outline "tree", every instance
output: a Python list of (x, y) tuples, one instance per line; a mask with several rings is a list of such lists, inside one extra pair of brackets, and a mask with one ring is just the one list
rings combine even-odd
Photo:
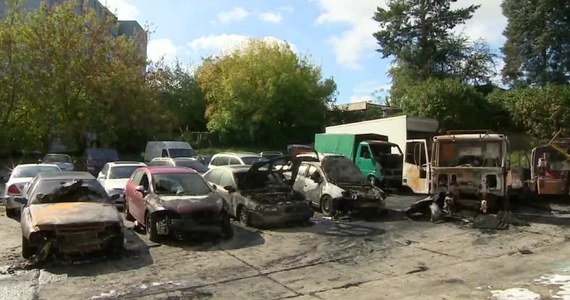
[(507, 27), (502, 34), (507, 38), (502, 50), (505, 64), (502, 72), (505, 83), (517, 86), (543, 86), (549, 83), (560, 84), (567, 84), (570, 79), (570, 18), (570, 1), (544, 0), (528, 0), (523, 2), (516, 0), (504, 0), (502, 4), (502, 10), (508, 21)]
[(323, 129), (328, 104), (334, 102), (336, 86), (332, 78), (323, 79), (320, 68), (314, 65), (305, 57), (301, 57), (294, 53), (289, 46), (252, 39), (242, 48), (223, 56), (206, 58), (197, 71), (197, 79), (207, 101), (206, 116), (208, 120), (207, 126), (209, 130), (223, 134), (236, 142), (272, 145), (283, 145), (289, 142), (312, 140), (312, 136), (315, 132)]

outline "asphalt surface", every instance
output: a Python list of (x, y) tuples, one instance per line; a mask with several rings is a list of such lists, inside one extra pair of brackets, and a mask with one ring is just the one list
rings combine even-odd
[(228, 241), (205, 240), (182, 242), (167, 241), (161, 245), (150, 242), (145, 235), (134, 232), (130, 222), (126, 223), (128, 227), (123, 258), (119, 259), (91, 256), (82, 261), (67, 262), (57, 261), (35, 266), (27, 264), (20, 256), (21, 235), (18, 221), (7, 218), (0, 206), (0, 299), (487, 299), (549, 299), (565, 293), (566, 281), (570, 283), (570, 273), (568, 218), (563, 204), (554, 211), (545, 206), (540, 209), (518, 208), (519, 216), (531, 222), (530, 226), (514, 227), (504, 230), (477, 230), (462, 222), (431, 223), (427, 220), (408, 220), (400, 211), (423, 196), (390, 196), (387, 206), (392, 210), (385, 216), (356, 216), (352, 219), (336, 221), (316, 216), (311, 226), (265, 230), (246, 228), (234, 223), (235, 237)]

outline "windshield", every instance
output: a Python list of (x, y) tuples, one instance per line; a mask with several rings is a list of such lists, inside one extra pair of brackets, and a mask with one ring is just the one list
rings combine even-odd
[(397, 168), (401, 166), (402, 162), (402, 154), (401, 150), (398, 145), (394, 144), (377, 143), (373, 144), (370, 144), (370, 149), (373, 154), (375, 159), (380, 163), (383, 168)]
[(443, 167), (500, 167), (502, 164), (502, 141), (467, 140), (457, 140), (455, 141), (445, 141), (439, 142), (438, 149), (438, 157), (436, 166)]
[(244, 164), (247, 165), (252, 165), (259, 162), (264, 162), (270, 160), (268, 159), (263, 157), (257, 156), (254, 156), (250, 157), (243, 157), (241, 158)]
[(44, 157), (43, 162), (48, 163), (60, 162), (71, 163), (71, 158), (69, 155), (61, 154), (49, 154)]
[(110, 179), (125, 179), (130, 177), (135, 170), (141, 167), (142, 166), (115, 166), (110, 169), (109, 178)]
[(198, 161), (194, 160), (176, 160), (176, 165), (179, 166), (191, 168), (200, 173), (204, 173), (209, 170), (208, 169), (205, 165)]
[(283, 176), (276, 172), (259, 170), (254, 172), (248, 172), (248, 171), (236, 173), (236, 178), (238, 187), (242, 190), (247, 190), (262, 189), (272, 187), (286, 187)]
[(100, 160), (113, 161), (118, 160), (118, 153), (113, 149), (90, 149), (88, 153), (89, 157), (96, 160)]
[(333, 156), (335, 157), (325, 156), (322, 160), (321, 165), (323, 170), (328, 178), (338, 183), (347, 183), (360, 184), (364, 185), (368, 183), (367, 179), (365, 177), (355, 164), (349, 159), (345, 157), (341, 157)]
[(67, 202), (99, 202), (110, 201), (103, 187), (94, 179), (79, 180), (69, 179), (51, 179), (47, 180), (40, 180), (30, 196), (32, 204), (60, 203)]
[(14, 178), (18, 178), (35, 177), (38, 173), (43, 172), (49, 172), (60, 171), (59, 167), (53, 166), (23, 166), (21, 167), (16, 167), (13, 172), (12, 177)]
[(172, 149), (168, 149), (170, 157), (172, 158), (183, 157), (193, 157), (196, 155), (195, 154), (194, 150), (185, 148), (170, 148)]
[(201, 175), (197, 174), (182, 173), (180, 174), (163, 174), (153, 175), (154, 188), (157, 194), (162, 195), (188, 195), (195, 196), (206, 195), (212, 192), (212, 191)]

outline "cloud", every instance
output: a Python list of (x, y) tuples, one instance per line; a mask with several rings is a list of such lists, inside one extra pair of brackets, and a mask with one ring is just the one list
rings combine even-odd
[[(371, 19), (378, 6), (386, 7), (385, 1), (371, 0), (361, 0), (357, 1), (345, 0), (309, 0), (317, 5), (321, 13), (316, 20), (316, 25), (335, 24), (343, 24), (347, 28), (339, 34), (331, 36), (327, 41), (333, 48), (337, 63), (347, 68), (357, 69), (361, 68), (361, 61), (363, 57), (373, 55), (377, 44), (372, 34), (379, 30), (379, 24)], [(500, 1), (478, 0), (464, 0), (460, 2), (462, 7), (472, 4), (482, 4), (465, 26), (458, 26), (455, 32), (463, 32), (473, 39), (482, 38), (492, 44), (502, 43), (503, 39), (501, 33), (506, 24), (506, 20), (502, 15), (500, 7)]]
[(219, 22), (223, 24), (225, 23), (238, 22), (243, 20), (248, 17), (251, 13), (242, 7), (234, 7), (234, 8), (228, 11), (223, 11), (219, 13), (218, 12), (217, 18)]
[(118, 19), (123, 20), (135, 20), (139, 16), (140, 12), (136, 5), (132, 4), (129, 0), (104, 0), (102, 4), (108, 8), (112, 12), (117, 15)]
[(271, 23), (280, 23), (283, 19), (282, 15), (277, 13), (271, 12), (266, 12), (259, 14), (259, 19), (264, 22)]
[(176, 46), (173, 41), (167, 38), (152, 40), (150, 40), (148, 44), (147, 49), (148, 58), (152, 61), (158, 61), (163, 58), (167, 61), (171, 62), (177, 60), (179, 53), (179, 47)]
[[(200, 55), (223, 54), (230, 52), (246, 44), (247, 42), (252, 36), (233, 34), (223, 34), (219, 35), (213, 35), (203, 36), (193, 40), (188, 43), (188, 45), (193, 55)], [(295, 45), (273, 36), (265, 36), (260, 39), (269, 42), (274, 42), (280, 44), (288, 43), (293, 51), (297, 52), (297, 49)]]
[(278, 10), (285, 12), (291, 13), (295, 11), (295, 8), (292, 6), (279, 6), (281, 7), (277, 7), (277, 11)]

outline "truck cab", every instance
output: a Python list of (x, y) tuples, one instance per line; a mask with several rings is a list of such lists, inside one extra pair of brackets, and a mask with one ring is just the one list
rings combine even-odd
[(506, 205), (507, 197), (506, 181), (509, 162), (509, 141), (505, 135), (486, 131), (453, 131), (444, 135), (434, 136), (432, 145), (430, 178), (431, 193), (452, 197), (454, 205), (458, 207), (471, 208), (485, 212), (498, 209)]

